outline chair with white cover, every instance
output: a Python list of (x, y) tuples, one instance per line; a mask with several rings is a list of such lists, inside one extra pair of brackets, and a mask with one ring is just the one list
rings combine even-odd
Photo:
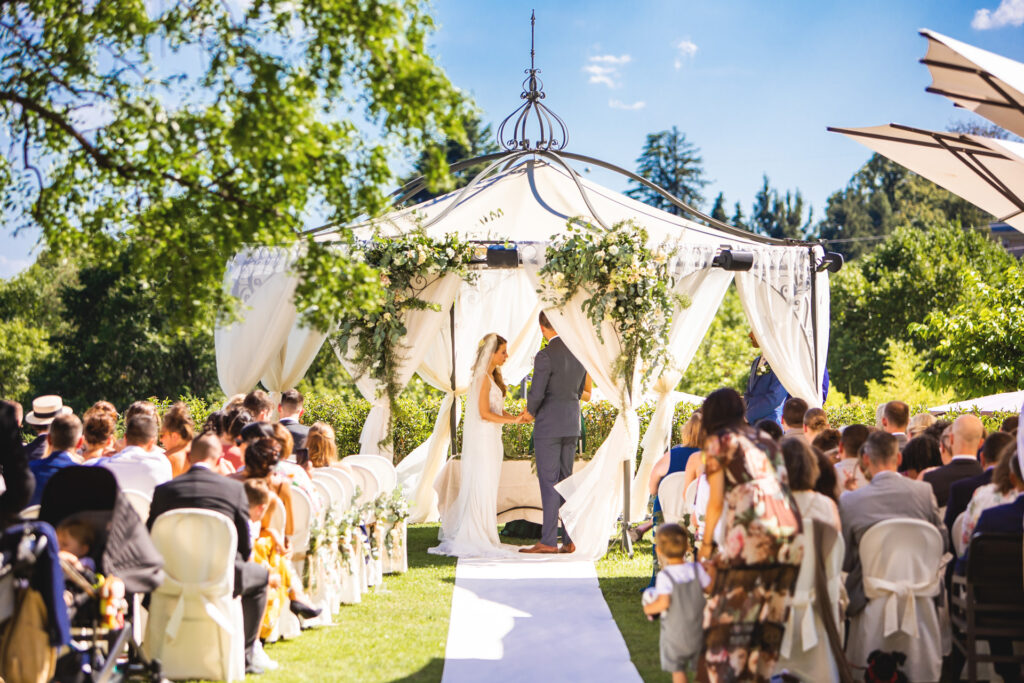
[(868, 602), (863, 612), (852, 617), (846, 651), (847, 659), (853, 667), (865, 667), (870, 653), (876, 650), (904, 652), (908, 658), (903, 669), (910, 681), (939, 681), (943, 653), (943, 646), (937, 609), (933, 599), (943, 588), (944, 557), (942, 535), (933, 525), (922, 520), (898, 518), (879, 522), (868, 529), (861, 538), (859, 552), (863, 575), (863, 586)]
[(358, 505), (362, 505), (373, 502), (381, 491), (381, 485), (377, 476), (373, 470), (358, 464), (351, 464), (350, 468), (360, 490), (360, 493), (356, 500)]
[(324, 514), (321, 514), (321, 522), (324, 515), (332, 506), (332, 496), (331, 491), (326, 484), (311, 477), (311, 480), (316, 493), (320, 500), (320, 508)]
[(674, 472), (663, 477), (658, 487), (658, 499), (661, 509), (664, 523), (679, 523), (683, 517), (690, 509), (685, 497), (682, 485), (685, 478), (685, 472)]
[(341, 486), (333, 476), (326, 472), (319, 469), (314, 469), (311, 474), (311, 478), (315, 484), (319, 484), (326, 488), (328, 493), (328, 506), (332, 509), (344, 509), (345, 505)]
[(241, 600), (233, 597), (234, 569), (237, 541), (235, 526), (226, 516), (209, 510), (184, 508), (166, 512), (156, 519), (151, 531), (152, 542), (164, 558), (165, 581), (152, 593), (143, 650), (148, 657), (160, 660), (164, 675), (171, 679), (200, 679), (230, 681), (244, 680), (244, 634)]
[(966, 548), (962, 538), (966, 515), (966, 510), (958, 515), (953, 524), (951, 531), (952, 541), (957, 558), (963, 556)]
[(317, 470), (334, 478), (341, 488), (342, 494), (342, 509), (348, 509), (352, 502), (356, 487), (356, 483), (348, 473), (348, 472), (342, 469), (334, 467), (324, 467)]
[(342, 459), (341, 463), (349, 466), (360, 465), (373, 471), (377, 478), (380, 485), (379, 492), (390, 494), (397, 485), (397, 471), (391, 461), (380, 455), (367, 454), (349, 455)]
[(133, 489), (123, 489), (122, 492), (126, 497), (136, 512), (143, 523), (147, 521), (152, 498), (147, 493)]
[(841, 629), (842, 625), (839, 618), (839, 604), (842, 579), (841, 574), (845, 548), (842, 536), (837, 533), (835, 541), (824, 562), (828, 595), (819, 599), (815, 585), (815, 570), (817, 550), (812, 526), (815, 520), (805, 519), (803, 530), (799, 537), (803, 543), (803, 556), (799, 573), (790, 602), (789, 615), (780, 649), (780, 654), (775, 670), (777, 674), (785, 670), (802, 681), (840, 681), (839, 672), (819, 610), (824, 605), (832, 611), (834, 623)]
[(690, 482), (687, 486), (683, 497), (688, 509), (693, 508), (696, 503), (696, 498), (700, 481), (698, 478)]

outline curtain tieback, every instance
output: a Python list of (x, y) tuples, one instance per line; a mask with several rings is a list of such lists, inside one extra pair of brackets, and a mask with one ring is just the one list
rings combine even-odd
[[(916, 637), (918, 633), (916, 602), (917, 597), (931, 597), (937, 594), (940, 586), (938, 576), (915, 584), (908, 581), (890, 581), (877, 577), (864, 576), (865, 595), (870, 599), (877, 598), (885, 598), (883, 635), (887, 637), (897, 631), (901, 631), (912, 637)], [(902, 600), (904, 604), (902, 619), (899, 615), (899, 604)]]
[(169, 576), (165, 576), (164, 581), (159, 590), (160, 593), (169, 597), (178, 597), (177, 601), (166, 626), (166, 633), (172, 641), (176, 639), (183, 619), (187, 600), (197, 598), (201, 600), (204, 610), (209, 617), (223, 629), (230, 634), (234, 634), (234, 626), (230, 617), (219, 608), (217, 603), (225, 599), (231, 599), (226, 582), (222, 579), (208, 582), (194, 583), (182, 583)]
[(807, 651), (816, 646), (818, 641), (814, 620), (814, 608), (816, 601), (816, 592), (812, 589), (808, 591), (797, 591), (790, 600), (790, 609), (783, 640), (780, 649), (780, 653), (785, 659), (791, 655), (793, 633), (796, 628), (796, 608), (803, 608), (804, 612), (800, 623), (802, 647), (802, 651)]

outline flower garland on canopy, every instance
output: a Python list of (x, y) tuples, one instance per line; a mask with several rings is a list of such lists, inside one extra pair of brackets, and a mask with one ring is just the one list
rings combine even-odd
[(407, 332), (402, 315), (413, 310), (440, 310), (439, 306), (419, 299), (418, 295), (434, 281), (449, 274), (455, 274), (469, 282), (474, 275), (468, 269), (475, 247), (453, 233), (434, 239), (420, 230), (391, 237), (376, 236), (373, 240), (353, 244), (350, 258), (369, 265), (380, 271), (380, 279), (386, 290), (384, 303), (379, 308), (341, 321), (332, 342), (345, 353), (352, 365), (355, 378), (368, 374), (382, 386), (380, 395), (388, 397), (391, 408), (386, 436), (381, 445), (390, 444), (397, 399), (402, 389), (397, 379), (402, 341)]
[(622, 221), (605, 230), (577, 218), (569, 220), (566, 234), (557, 236), (546, 249), (546, 263), (538, 272), (550, 287), (544, 296), (557, 307), (566, 304), (582, 289), (590, 295), (581, 306), (594, 327), (599, 339), (604, 342), (602, 327), (603, 322), (612, 323), (619, 337), (622, 351), (616, 363), (615, 372), (624, 379), (626, 387), (632, 387), (638, 369), (642, 369), (641, 382), (646, 383), (655, 369), (668, 366), (672, 362), (668, 350), (672, 311), (679, 305), (688, 305), (686, 298), (674, 292), (670, 268), (676, 250), (667, 243), (651, 250), (647, 230), (631, 221)]

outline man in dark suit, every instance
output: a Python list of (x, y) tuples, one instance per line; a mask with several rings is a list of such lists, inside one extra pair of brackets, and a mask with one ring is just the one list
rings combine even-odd
[(983, 444), (984, 427), (980, 419), (973, 415), (961, 415), (953, 422), (951, 445), (952, 457), (950, 461), (942, 466), (924, 473), (922, 480), (931, 485), (940, 507), (945, 507), (948, 501), (951, 485), (955, 482), (983, 474), (983, 469), (977, 458), (977, 453)]
[(897, 440), (898, 447), (902, 451), (909, 439), (906, 431), (909, 425), (910, 413), (910, 408), (905, 402), (899, 401), (890, 401), (883, 405), (881, 415), (880, 426), (882, 430), (893, 435)]
[(46, 395), (33, 399), (32, 410), (24, 418), (24, 422), (31, 427), (37, 435), (35, 439), (24, 446), (23, 450), (29, 462), (40, 459), (46, 454), (47, 444), (47, 436), (50, 425), (56, 417), (72, 413), (71, 408), (63, 405), (61, 397), (56, 395)]
[[(747, 405), (746, 418), (749, 424), (753, 425), (762, 419), (770, 419), (778, 423), (782, 417), (783, 405), (789, 394), (763, 357), (759, 355), (752, 363), (748, 380), (747, 389), (744, 396)], [(752, 344), (755, 348), (760, 348), (757, 340), (751, 330), (749, 337)]]
[(279, 418), (279, 423), (287, 429), (293, 438), (293, 452), (305, 449), (309, 427), (299, 423), (303, 411), (304, 397), (297, 389), (290, 389), (282, 394), (281, 400), (278, 406)]
[(957, 517), (965, 511), (975, 491), (982, 486), (991, 483), (993, 471), (1004, 449), (1015, 441), (1013, 436), (1002, 431), (992, 433), (986, 438), (979, 454), (980, 464), (985, 470), (979, 475), (956, 481), (951, 485), (944, 518), (944, 522), (950, 532)]
[(213, 469), (222, 453), (221, 443), (214, 434), (205, 434), (194, 439), (188, 456), (191, 467), (187, 472), (155, 488), (147, 525), (151, 529), (156, 518), (164, 512), (184, 508), (199, 508), (220, 513), (233, 522), (236, 528), (238, 545), (235, 561), (234, 593), (241, 597), (245, 639), (246, 673), (262, 673), (262, 669), (252, 663), (253, 648), (259, 633), (260, 625), (267, 601), (268, 572), (264, 567), (249, 561), (252, 553), (252, 542), (249, 531), (249, 506), (243, 483), (216, 473)]
[(580, 435), (580, 402), (586, 382), (586, 370), (567, 348), (542, 311), (539, 318), (542, 334), (549, 344), (535, 355), (533, 377), (527, 400), (527, 412), (535, 420), (534, 437), (537, 471), (541, 493), (543, 516), (541, 542), (520, 551), (530, 553), (572, 553), (575, 549), (567, 530), (563, 530), (563, 547), (558, 549), (558, 512), (564, 500), (554, 487), (572, 473), (577, 443)]
[(849, 572), (846, 584), (850, 600), (848, 615), (857, 615), (868, 603), (863, 588), (862, 569), (859, 555), (859, 542), (865, 532), (876, 523), (893, 518), (919, 519), (933, 524), (942, 536), (944, 547), (948, 547), (948, 541), (931, 488), (925, 484), (902, 476), (898, 471), (901, 456), (895, 436), (882, 431), (876, 431), (869, 435), (862, 448), (864, 465), (870, 476), (869, 485), (842, 494), (839, 503), (842, 531), (846, 549), (843, 570)]

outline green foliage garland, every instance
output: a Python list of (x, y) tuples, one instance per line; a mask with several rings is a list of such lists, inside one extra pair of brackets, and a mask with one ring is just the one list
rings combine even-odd
[(638, 368), (642, 362), (642, 382), (646, 381), (654, 369), (671, 363), (668, 347), (672, 311), (685, 299), (674, 292), (669, 270), (673, 250), (665, 244), (654, 250), (648, 246), (648, 232), (631, 221), (619, 222), (606, 231), (574, 218), (569, 221), (567, 235), (557, 237), (546, 249), (546, 262), (539, 273), (551, 287), (547, 296), (556, 307), (566, 304), (582, 289), (589, 294), (582, 307), (603, 343), (602, 323), (612, 323), (620, 339), (622, 352), (615, 365), (615, 372), (631, 390)]

